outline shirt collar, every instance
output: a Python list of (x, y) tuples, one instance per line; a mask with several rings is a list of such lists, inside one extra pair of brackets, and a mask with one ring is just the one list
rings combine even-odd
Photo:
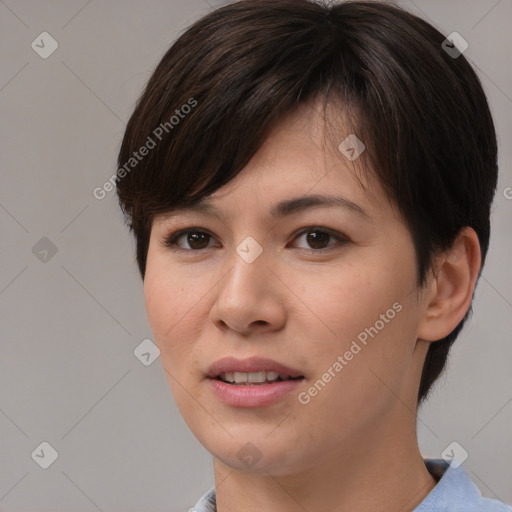
[[(419, 505), (415, 508), (414, 512), (453, 512), (457, 510), (480, 510), (479, 505), (483, 499), (480, 492), (461, 465), (451, 465), (442, 459), (424, 459), (427, 469), (437, 482), (436, 486), (432, 490)], [(188, 512), (217, 512), (215, 487), (212, 487), (202, 495), (195, 505)], [(512, 510), (501, 503), (503, 508), (499, 507), (499, 501), (484, 499), (491, 507), (484, 510)], [(492, 502), (496, 503), (496, 508), (492, 507)], [(477, 507), (469, 509), (467, 505)], [(459, 506), (463, 508), (453, 508)]]

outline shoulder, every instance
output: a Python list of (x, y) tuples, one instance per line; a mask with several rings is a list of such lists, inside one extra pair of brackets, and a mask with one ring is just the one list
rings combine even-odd
[(216, 498), (215, 487), (212, 487), (203, 494), (199, 499), (194, 506), (189, 508), (187, 512), (217, 512), (216, 505)]
[(440, 459), (426, 459), (425, 463), (430, 473), (438, 479), (438, 483), (417, 508), (413, 512), (512, 512), (512, 507), (498, 500), (483, 497), (480, 491), (461, 465), (455, 464), (451, 465)]

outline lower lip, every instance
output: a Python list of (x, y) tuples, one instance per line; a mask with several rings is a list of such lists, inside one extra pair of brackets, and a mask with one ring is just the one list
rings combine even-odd
[(224, 402), (229, 405), (240, 407), (259, 407), (273, 404), (286, 395), (294, 390), (302, 383), (304, 379), (293, 379), (266, 384), (244, 385), (238, 385), (228, 384), (218, 379), (210, 378), (210, 385), (216, 395)]

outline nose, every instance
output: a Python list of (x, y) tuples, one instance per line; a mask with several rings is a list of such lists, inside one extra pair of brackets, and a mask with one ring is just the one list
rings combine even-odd
[(285, 307), (285, 300), (282, 282), (276, 278), (276, 269), (271, 268), (263, 254), (254, 261), (249, 263), (235, 253), (232, 266), (215, 287), (216, 295), (210, 314), (210, 320), (220, 331), (227, 331), (231, 330), (245, 336), (255, 333), (259, 333), (275, 331), (283, 328), (286, 320)]

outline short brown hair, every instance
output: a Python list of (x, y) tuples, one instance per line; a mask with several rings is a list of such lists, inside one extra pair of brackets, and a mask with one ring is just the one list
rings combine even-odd
[[(351, 1), (328, 6), (308, 0), (241, 0), (210, 12), (187, 29), (166, 52), (153, 73), (127, 125), (118, 158), (118, 168), (125, 170), (116, 182), (119, 201), (137, 241), (137, 262), (143, 279), (153, 216), (180, 206), (187, 206), (217, 190), (237, 175), (259, 149), (268, 134), (282, 116), (321, 94), (330, 106), (337, 102), (353, 114), (358, 136), (367, 146), (363, 155), (377, 179), (398, 206), (412, 235), (416, 251), (419, 286), (424, 284), (435, 253), (449, 248), (462, 228), (469, 225), (476, 231), (480, 243), (483, 267), (490, 237), (490, 209), (497, 183), (497, 148), (495, 131), (488, 104), (479, 79), (462, 54), (455, 58), (441, 47), (446, 37), (424, 20), (387, 3)], [(450, 348), (471, 311), (471, 306), (462, 321), (447, 337), (429, 345), (417, 399), (421, 403), (444, 368)], [(159, 143), (127, 173), (126, 162), (151, 139), (159, 126)]]

